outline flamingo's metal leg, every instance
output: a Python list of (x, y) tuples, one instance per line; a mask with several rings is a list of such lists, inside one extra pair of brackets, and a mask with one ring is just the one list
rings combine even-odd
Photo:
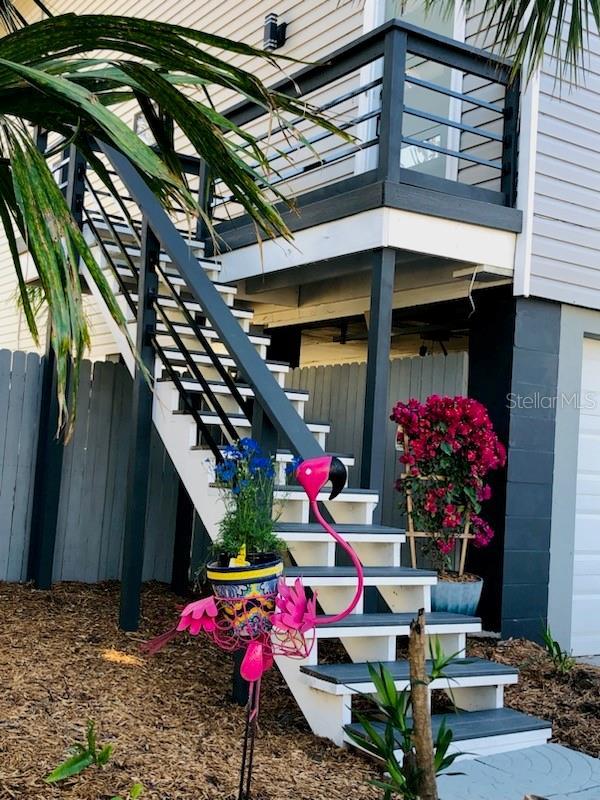
[(241, 772), (238, 796), (238, 800), (250, 800), (250, 790), (253, 766), (254, 750), (257, 726), (260, 696), (260, 681), (250, 684), (250, 691), (247, 709)]

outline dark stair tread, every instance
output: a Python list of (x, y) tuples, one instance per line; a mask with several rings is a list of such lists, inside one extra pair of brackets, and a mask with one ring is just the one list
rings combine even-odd
[[(510, 708), (502, 708), (480, 711), (461, 711), (432, 715), (432, 729), (435, 737), (443, 720), (452, 733), (454, 741), (467, 741), (473, 739), (507, 735), (531, 731), (549, 729), (552, 723), (536, 717), (528, 715)], [(347, 726), (351, 730), (361, 733), (363, 727), (358, 723)], [(379, 733), (383, 732), (385, 726), (380, 722), (373, 722), (375, 728)]]
[[(382, 613), (352, 614), (335, 623), (319, 623), (322, 627), (335, 628), (370, 627), (403, 626), (409, 626), (411, 622), (416, 617), (416, 612), (405, 612), (403, 613)], [(428, 626), (439, 625), (468, 624), (478, 624), (482, 621), (478, 617), (446, 612), (431, 612), (426, 615)]]
[[(309, 577), (351, 577), (356, 575), (356, 569), (352, 566), (297, 566), (295, 567), (286, 567), (284, 571), (287, 576), (292, 577), (300, 576)], [(364, 566), (363, 570), (365, 577), (437, 577), (437, 572), (430, 570), (414, 569), (410, 567), (398, 567)]]
[[(301, 666), (301, 672), (332, 684), (341, 685), (372, 682), (367, 662), (312, 665)], [(444, 677), (454, 679), (466, 677), (485, 676), (518, 675), (518, 670), (511, 666), (479, 658), (466, 658), (455, 660), (444, 668)], [(389, 670), (394, 680), (407, 680), (409, 676), (409, 665), (407, 659), (391, 662), (373, 662), (375, 666), (382, 664)], [(431, 666), (431, 662), (427, 661), (428, 671)]]
[[(350, 524), (336, 524), (335, 528), (341, 535), (348, 534), (406, 534), (404, 529), (374, 524)], [(320, 532), (325, 533), (321, 525), (317, 523), (275, 523), (275, 531), (280, 534), (302, 532)]]

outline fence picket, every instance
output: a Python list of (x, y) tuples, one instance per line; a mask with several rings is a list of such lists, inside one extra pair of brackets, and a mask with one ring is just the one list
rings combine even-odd
[[(84, 361), (81, 368), (79, 387), (78, 420), (72, 440), (65, 448), (54, 564), (54, 580), (98, 581), (119, 578), (126, 503), (126, 483), (129, 448), (131, 381), (125, 366), (118, 364)], [(40, 386), (43, 362), (38, 355), (0, 350), (0, 580), (23, 581), (26, 572), (39, 414)], [(154, 466), (149, 477), (149, 493), (156, 498), (148, 517), (149, 579), (167, 580), (170, 574), (178, 482), (174, 468), (156, 433), (152, 458)]]

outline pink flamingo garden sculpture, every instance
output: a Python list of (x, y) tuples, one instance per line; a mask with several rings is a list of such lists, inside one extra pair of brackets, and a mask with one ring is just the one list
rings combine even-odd
[(157, 652), (178, 632), (186, 631), (193, 637), (203, 633), (222, 649), (230, 652), (245, 650), (240, 669), (241, 676), (250, 683), (238, 800), (249, 800), (256, 727), (259, 707), (261, 679), (265, 672), (273, 666), (275, 656), (306, 658), (310, 653), (315, 640), (315, 627), (337, 622), (351, 614), (361, 599), (364, 585), (363, 567), (356, 553), (324, 517), (319, 507), (318, 496), (329, 481), (332, 487), (329, 499), (334, 499), (345, 487), (347, 476), (346, 468), (338, 458), (326, 455), (301, 462), (295, 472), (296, 478), (306, 492), (312, 513), (325, 532), (332, 536), (349, 556), (356, 570), (357, 582), (355, 594), (348, 606), (335, 615), (316, 615), (316, 593), (309, 597), (299, 577), (291, 587), (287, 585), (284, 578), (280, 579), (276, 595), (253, 597), (240, 601), (239, 613), (245, 616), (259, 605), (265, 613), (255, 616), (263, 622), (250, 631), (247, 626), (237, 626), (232, 622), (230, 610), (226, 614), (222, 599), (212, 595), (187, 605), (182, 611), (177, 627), (148, 643), (144, 649), (149, 653)]

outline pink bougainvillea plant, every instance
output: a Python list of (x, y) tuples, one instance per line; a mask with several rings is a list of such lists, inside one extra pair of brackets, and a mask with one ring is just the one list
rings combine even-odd
[(395, 404), (391, 418), (399, 427), (398, 435), (402, 450), (400, 460), (406, 471), (397, 481), (396, 488), (404, 495), (412, 529), (425, 538), (424, 550), (429, 554), (437, 568), (443, 572), (451, 567), (453, 554), (458, 539), (470, 538), (476, 547), (487, 547), (494, 535), (492, 528), (480, 515), (482, 503), (492, 497), (487, 477), (489, 472), (505, 465), (506, 452), (494, 431), (486, 409), (480, 402), (470, 398), (432, 395), (423, 403), (415, 399)]

